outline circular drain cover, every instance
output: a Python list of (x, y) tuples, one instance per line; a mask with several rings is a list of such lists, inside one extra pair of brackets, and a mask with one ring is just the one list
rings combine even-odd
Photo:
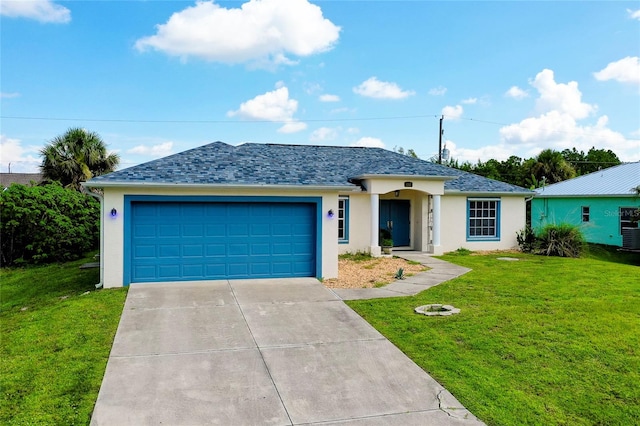
[(422, 314), (428, 316), (448, 316), (459, 313), (460, 309), (455, 307), (451, 305), (433, 304), (424, 305), (417, 307), (414, 311), (419, 314)]

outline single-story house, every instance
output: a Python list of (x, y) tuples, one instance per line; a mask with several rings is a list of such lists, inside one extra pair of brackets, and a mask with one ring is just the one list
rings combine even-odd
[(106, 288), (144, 282), (306, 276), (332, 278), (338, 275), (338, 253), (362, 251), (380, 255), (379, 239), (381, 231), (391, 234), (396, 249), (412, 249), (436, 254), (464, 247), (473, 250), (507, 249), (516, 246), (516, 232), (525, 226), (525, 202), (535, 193), (522, 188), (379, 148), (314, 146), (246, 143), (238, 146), (217, 142), (91, 179), (83, 186), (102, 189), (102, 281)]
[(535, 197), (532, 201), (531, 221), (533, 229), (537, 231), (548, 224), (569, 223), (580, 227), (587, 242), (616, 246), (622, 246), (622, 233), (624, 228), (637, 227), (637, 223), (631, 221), (633, 212), (640, 208), (640, 199), (634, 190), (640, 183), (640, 161), (616, 166), (537, 189)]

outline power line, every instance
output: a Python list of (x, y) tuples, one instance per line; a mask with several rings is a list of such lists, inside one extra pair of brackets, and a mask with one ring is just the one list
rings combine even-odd
[[(8, 116), (0, 116), (0, 119), (31, 120), (50, 121), (77, 121), (100, 122), (142, 123), (156, 123), (179, 124), (236, 124), (259, 123), (272, 123), (283, 124), (295, 122), (297, 120), (249, 120), (245, 121), (231, 120), (163, 120), (141, 119), (107, 119), (91, 118), (49, 117)], [(379, 117), (320, 119), (306, 119), (302, 122), (335, 122), (358, 121), (391, 120), (424, 118), (437, 117), (436, 115), (413, 115), (409, 116), (395, 116)]]

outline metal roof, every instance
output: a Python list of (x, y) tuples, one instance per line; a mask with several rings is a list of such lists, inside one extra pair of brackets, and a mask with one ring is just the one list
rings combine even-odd
[(626, 163), (575, 178), (536, 189), (537, 197), (588, 196), (627, 196), (635, 194), (634, 188), (640, 185), (640, 162)]
[(488, 193), (532, 193), (526, 189), (462, 171), (379, 148), (294, 145), (248, 143), (236, 146), (229, 145), (222, 142), (215, 142), (203, 146), (94, 178), (87, 182), (88, 186), (127, 186), (172, 184), (179, 185), (218, 185), (251, 186), (314, 187), (357, 188), (357, 177), (369, 175), (439, 178), (445, 181), (445, 191)]

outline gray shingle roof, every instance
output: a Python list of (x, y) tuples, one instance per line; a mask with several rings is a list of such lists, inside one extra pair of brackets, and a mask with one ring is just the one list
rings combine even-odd
[(620, 195), (624, 196), (636, 194), (632, 189), (640, 184), (640, 162), (623, 164), (554, 184), (536, 190), (537, 196), (542, 197), (554, 196), (558, 197), (565, 196), (607, 196)]
[(445, 183), (445, 191), (521, 193), (530, 193), (526, 189), (437, 164), (417, 159), (379, 148), (316, 146), (248, 143), (233, 147), (219, 141), (196, 148), (91, 179), (89, 183), (93, 186), (116, 184), (166, 184), (255, 185), (318, 186), (340, 187), (355, 186), (351, 179), (365, 175), (393, 175), (439, 177), (456, 177)]

